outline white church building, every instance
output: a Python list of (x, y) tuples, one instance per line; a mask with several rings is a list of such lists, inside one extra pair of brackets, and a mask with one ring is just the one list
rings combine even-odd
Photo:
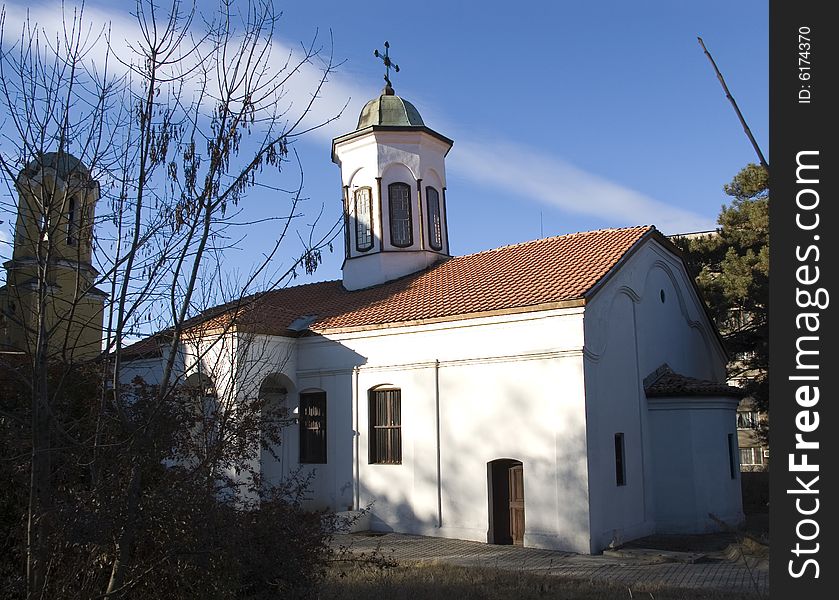
[[(263, 294), (242, 305), (219, 350), (204, 359), (208, 362), (228, 361), (228, 370), (206, 367), (218, 392), (244, 398), (257, 394), (282, 404), (295, 418), (275, 453), (263, 452), (259, 470), (272, 482), (300, 468), (313, 474), (307, 506), (339, 512), (370, 507), (365, 523), (370, 529), (595, 553), (612, 544), (655, 533), (704, 532), (718, 527), (710, 514), (734, 526), (743, 520), (735, 416), (740, 391), (725, 384), (726, 353), (677, 249), (652, 226), (601, 230), (541, 239), (460, 257), (450, 257), (447, 200), (445, 159), (454, 142), (425, 125), (416, 108), (388, 87), (361, 112), (356, 130), (333, 140), (332, 159), (341, 169), (345, 223), (343, 279), (285, 288)], [(132, 372), (152, 372), (160, 357), (134, 354)], [(248, 377), (229, 376), (247, 363)], [(200, 366), (193, 364), (184, 376), (195, 376)]]

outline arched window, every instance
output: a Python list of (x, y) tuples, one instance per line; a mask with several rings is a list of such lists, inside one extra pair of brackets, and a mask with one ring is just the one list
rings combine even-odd
[(44, 211), (37, 213), (37, 220), (38, 234), (37, 239), (43, 241), (49, 241), (49, 232), (51, 228), (50, 216), (48, 212), (47, 213), (45, 208)]
[(374, 464), (402, 464), (401, 408), (401, 390), (390, 388), (379, 388), (369, 390), (369, 463)]
[(259, 398), (263, 403), (264, 409), (269, 416), (276, 418), (283, 419), (287, 418), (289, 411), (287, 402), (289, 393), (288, 386), (284, 380), (284, 376), (277, 374), (269, 374), (263, 381), (259, 390)]
[(358, 251), (363, 252), (369, 251), (373, 246), (372, 219), (372, 198), (370, 186), (357, 189), (354, 194), (356, 234), (356, 247)]
[(429, 242), (431, 248), (438, 251), (442, 249), (442, 227), (439, 194), (435, 188), (428, 186), (426, 190)]
[(299, 463), (327, 464), (327, 410), (326, 393), (322, 391), (311, 391), (300, 393), (300, 417), (299, 421), (300, 433), (299, 438), (300, 448)]
[(70, 246), (76, 246), (78, 239), (78, 211), (75, 197), (70, 197), (68, 201), (67, 220), (67, 244)]
[(209, 376), (201, 373), (194, 373), (185, 380), (181, 392), (181, 396), (187, 404), (186, 409), (194, 416), (195, 422), (194, 433), (197, 446), (196, 450), (200, 456), (207, 456), (218, 441), (220, 436), (221, 423), (219, 411), (220, 408), (216, 391), (213, 381)]
[(392, 183), (388, 187), (391, 245), (403, 248), (413, 245), (412, 232), (411, 199), (410, 187), (404, 183)]

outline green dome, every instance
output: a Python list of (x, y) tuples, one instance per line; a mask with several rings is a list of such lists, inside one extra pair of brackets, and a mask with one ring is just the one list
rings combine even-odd
[(357, 131), (374, 125), (395, 126), (424, 126), (424, 122), (414, 105), (394, 94), (392, 88), (386, 87), (380, 96), (369, 101), (362, 110), (358, 122)]

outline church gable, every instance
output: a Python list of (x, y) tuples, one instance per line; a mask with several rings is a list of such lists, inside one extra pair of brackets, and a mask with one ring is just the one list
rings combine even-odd
[(675, 370), (700, 378), (720, 380), (725, 376), (724, 367), (727, 357), (722, 341), (694, 282), (690, 276), (678, 249), (655, 230), (644, 242), (635, 246), (631, 252), (591, 289), (587, 295), (586, 318), (586, 339), (587, 355), (597, 363), (613, 345), (622, 356), (621, 344), (614, 330), (628, 319), (638, 341), (635, 345), (639, 353), (639, 372), (644, 376), (668, 360)]

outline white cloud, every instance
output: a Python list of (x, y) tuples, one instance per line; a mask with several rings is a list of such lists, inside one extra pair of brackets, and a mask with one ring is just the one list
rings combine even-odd
[[(492, 185), (533, 201), (553, 206), (570, 213), (595, 217), (617, 225), (654, 224), (665, 233), (700, 230), (709, 227), (708, 219), (696, 213), (669, 205), (594, 173), (588, 172), (542, 150), (508, 140), (481, 140), (473, 134), (465, 132), (457, 137), (455, 147), (449, 157), (449, 171), (479, 185)], [(339, 72), (330, 75), (328, 83), (321, 89), (301, 127), (308, 128), (332, 119), (349, 103), (341, 119), (314, 130), (311, 134), (323, 143), (353, 128), (363, 102), (375, 95), (368, 82), (358, 83)], [(321, 73), (316, 64), (304, 64), (293, 77), (282, 101), (290, 115), (298, 114), (310, 101), (317, 88)], [(85, 11), (85, 18), (99, 25), (110, 23), (111, 37), (115, 44), (139, 39), (137, 25), (124, 10), (112, 14), (102, 9), (88, 6)], [(59, 30), (62, 22), (61, 11), (55, 6), (36, 5), (29, 8), (31, 18), (47, 30)], [(270, 60), (276, 68), (284, 64), (290, 53), (295, 58), (301, 52), (275, 39)], [(16, 4), (6, 4), (6, 24), (22, 22), (27, 9)], [(104, 57), (104, 44), (100, 44), (90, 58)], [(428, 122), (443, 123), (445, 118)]]
[(594, 216), (614, 225), (654, 224), (665, 233), (694, 231), (708, 228), (708, 219), (698, 214), (669, 205), (595, 174), (583, 170), (558, 157), (546, 155), (529, 147), (503, 140), (490, 142), (462, 139), (456, 142), (457, 152), (451, 151), (449, 168), (474, 181), (491, 185), (574, 214)]
[[(108, 39), (112, 50), (108, 62), (112, 76), (125, 75), (129, 71), (124, 63), (135, 63), (140, 59), (131, 47), (140, 47), (141, 31), (136, 20), (125, 10), (110, 12), (104, 8), (86, 5), (81, 19), (84, 23), (82, 38), (88, 51), (85, 57), (87, 63), (96, 65), (100, 72), (108, 54)], [(352, 86), (329, 82), (318, 92), (322, 71), (319, 67), (328, 49), (328, 40), (319, 40), (324, 47), (324, 55), (300, 66), (290, 78), (290, 84), (282, 90), (277, 107), (285, 112), (287, 122), (293, 123), (311, 102), (313, 95), (317, 94), (317, 99), (297, 130), (310, 128), (335, 118), (347, 102)], [(7, 45), (20, 41), (20, 28), (28, 20), (53, 43), (57, 39), (63, 41), (63, 28), (66, 23), (72, 24), (77, 10), (68, 4), (65, 8), (58, 2), (28, 6), (12, 3), (5, 3), (5, 40)], [(273, 38), (269, 54), (263, 56), (263, 62), (281, 77), (295, 69), (304, 56), (302, 48), (293, 48)], [(341, 133), (340, 126), (331, 124), (316, 130), (318, 137), (330, 139)], [(197, 78), (187, 79), (186, 95), (199, 93)], [(178, 69), (189, 70), (199, 55), (185, 56)], [(213, 96), (215, 82), (211, 73), (208, 96)]]

